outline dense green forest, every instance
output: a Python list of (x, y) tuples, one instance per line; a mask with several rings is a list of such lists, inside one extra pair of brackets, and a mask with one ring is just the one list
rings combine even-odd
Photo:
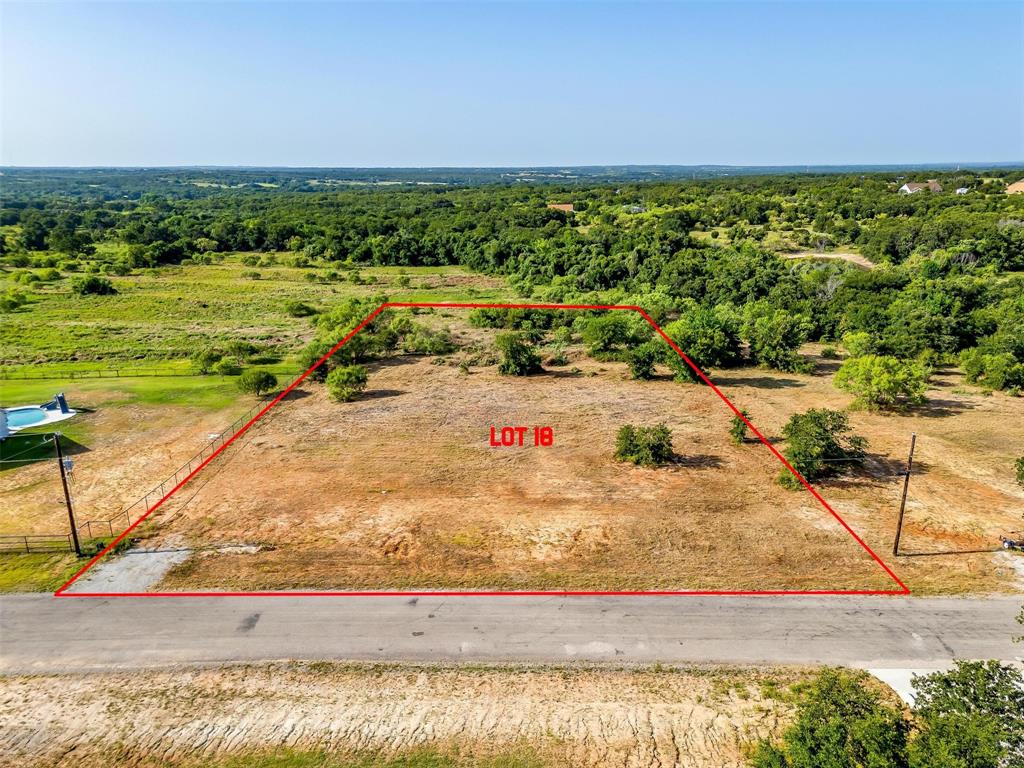
[[(62, 189), (52, 173), (26, 187), (4, 180), (0, 221), (5, 311), (31, 311), (32, 284), (72, 277), (83, 291), (101, 293), (111, 286), (100, 279), (82, 289), (84, 274), (117, 276), (168, 265), (211, 265), (230, 253), (267, 254), (329, 280), (344, 280), (364, 265), (413, 266), (460, 265), (479, 272), (507, 277), (518, 295), (548, 302), (610, 301), (636, 303), (694, 337), (707, 325), (750, 345), (752, 361), (784, 369), (795, 364), (789, 352), (805, 341), (846, 341), (861, 354), (950, 363), (959, 355), (971, 379), (1006, 390), (1024, 385), (1024, 195), (1005, 194), (1006, 185), (1021, 176), (1019, 169), (922, 173), (784, 174), (663, 182), (504, 184), (404, 183), (397, 186), (290, 183), (270, 173), (239, 184), (232, 172), (180, 178), (175, 186), (165, 184), (167, 171), (131, 172), (132, 193), (124, 190), (124, 173), (72, 171), (74, 194)], [(944, 191), (900, 194), (903, 182), (936, 177)], [(839, 259), (784, 258), (809, 254), (856, 254), (873, 262), (871, 269)], [(704, 363), (723, 366), (739, 358), (727, 350)], [(573, 210), (548, 207), (571, 202)]]

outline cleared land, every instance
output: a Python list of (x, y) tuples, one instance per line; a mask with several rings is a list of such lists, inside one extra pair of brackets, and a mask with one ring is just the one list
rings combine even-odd
[(810, 676), (800, 669), (765, 670), (702, 668), (589, 669), (576, 667), (431, 667), (313, 663), (264, 665), (203, 670), (61, 676), (8, 677), (0, 680), (0, 710), (7, 725), (0, 733), (0, 765), (40, 768), (44, 766), (147, 766), (207, 766), (247, 755), (352, 755), (356, 765), (429, 752), (452, 757), (451, 765), (489, 765), (488, 758), (504, 758), (503, 766), (646, 766), (662, 764), (723, 768), (743, 765), (743, 749), (761, 737), (777, 734), (790, 715), (789, 688)]
[[(332, 403), (321, 386), (311, 383), (261, 421), (221, 465), (156, 513), (159, 536), (205, 548), (165, 578), (164, 589), (405, 588), (640, 590), (650, 589), (895, 588), (892, 581), (809, 494), (786, 491), (772, 482), (782, 465), (760, 444), (732, 445), (727, 434), (730, 412), (709, 389), (670, 381), (633, 382), (624, 366), (577, 359), (575, 367), (528, 378), (501, 376), (493, 366), (464, 373), (428, 359), (398, 358), (375, 367), (367, 393), (353, 404)], [(674, 431), (676, 456), (671, 465), (653, 470), (613, 461), (615, 432), (625, 422), (650, 425), (663, 421)], [(556, 444), (550, 448), (489, 446), (489, 429), (505, 425), (552, 426)], [(260, 545), (257, 552), (216, 551), (228, 544)]]

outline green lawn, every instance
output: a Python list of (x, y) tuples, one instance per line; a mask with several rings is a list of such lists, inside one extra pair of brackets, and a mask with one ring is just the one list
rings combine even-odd
[(79, 558), (72, 552), (62, 553), (28, 554), (0, 554), (0, 593), (31, 592), (51, 592), (56, 590), (75, 574), (88, 560)]
[[(0, 403), (16, 405), (44, 402), (60, 391), (66, 392), (69, 405), (73, 408), (105, 408), (136, 404), (159, 404), (187, 406), (215, 410), (228, 407), (241, 397), (235, 377), (208, 376), (132, 377), (93, 379), (0, 380)], [(283, 365), (278, 377), (283, 385), (290, 374), (297, 375), (297, 366), (290, 366), (286, 374)], [(75, 431), (75, 418), (61, 423), (60, 430), (70, 435)], [(276, 366), (258, 366), (273, 370)]]

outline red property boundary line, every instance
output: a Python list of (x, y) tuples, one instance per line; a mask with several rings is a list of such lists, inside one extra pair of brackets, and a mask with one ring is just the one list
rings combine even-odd
[[(221, 446), (94, 557), (54, 593), (54, 597), (95, 598), (139, 597), (247, 597), (306, 596), (310, 597), (405, 596), (615, 596), (638, 595), (735, 596), (784, 595), (908, 595), (912, 592), (889, 567), (747, 418), (641, 307), (632, 305), (586, 305), (429, 302), (384, 302), (262, 409)], [(519, 309), (530, 310), (610, 310), (638, 312), (696, 374), (752, 432), (758, 439), (803, 486), (841, 525), (900, 588), (896, 589), (804, 590), (628, 590), (612, 591), (551, 590), (541, 591), (468, 591), (446, 590), (392, 591), (265, 591), (230, 592), (226, 591), (166, 592), (66, 592), (71, 586), (130, 533), (300, 384), (314, 371), (387, 308)]]

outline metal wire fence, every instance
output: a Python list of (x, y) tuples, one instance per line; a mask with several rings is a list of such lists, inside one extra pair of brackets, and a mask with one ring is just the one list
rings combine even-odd
[(115, 531), (120, 531), (134, 524), (150, 510), (151, 506), (163, 498), (216, 452), (245, 424), (267, 405), (272, 396), (268, 396), (250, 408), (188, 460), (158, 484), (152, 487), (149, 491), (109, 519), (88, 520), (79, 524), (78, 529), (80, 535), (90, 538), (96, 536), (113, 536)]
[(75, 551), (70, 533), (66, 534), (0, 535), (0, 553), (39, 553)]

